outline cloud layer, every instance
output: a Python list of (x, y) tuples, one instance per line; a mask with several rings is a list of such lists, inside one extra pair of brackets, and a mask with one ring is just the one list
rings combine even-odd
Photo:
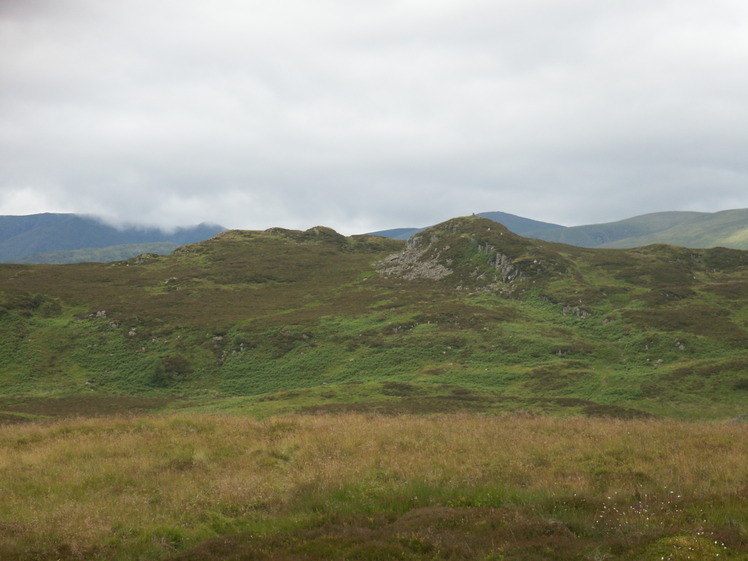
[(210, 221), (241, 228), (331, 226), (345, 233), (428, 224), (460, 214), (498, 210), (565, 224), (612, 220), (659, 210), (715, 210), (748, 206), (748, 4), (740, 0), (665, 0), (597, 2), (593, 0), (397, 0), (346, 2), (339, 0), (261, 2), (177, 0), (3, 0), (0, 13), (0, 214), (65, 211), (97, 214), (116, 222), (179, 225)]

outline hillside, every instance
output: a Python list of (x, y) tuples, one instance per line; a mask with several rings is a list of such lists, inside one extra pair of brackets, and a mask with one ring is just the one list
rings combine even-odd
[(227, 231), (205, 242), (184, 246), (168, 256), (147, 255), (112, 264), (38, 265), (0, 265), (0, 383), (7, 398), (0, 398), (0, 415), (45, 415), (37, 400), (57, 395), (63, 410), (79, 396), (127, 395), (172, 400), (203, 399), (201, 407), (248, 411), (260, 416), (287, 410), (346, 411), (509, 411), (518, 409), (565, 414), (730, 418), (748, 411), (748, 330), (748, 253), (726, 249), (694, 250), (660, 245), (630, 250), (587, 249), (523, 238), (487, 219), (470, 217), (451, 220), (424, 231), (407, 243), (374, 236), (345, 237), (321, 226), (310, 230)]
[(132, 244), (123, 244), (98, 248), (99, 247), (70, 250), (36, 253), (18, 259), (16, 263), (37, 264), (63, 264), (93, 262), (105, 263), (128, 259), (146, 253), (152, 253), (164, 256), (180, 246), (176, 242), (165, 242), (156, 242)]
[[(598, 224), (527, 231), (524, 235), (534, 238), (573, 245), (581, 247), (606, 247), (614, 243), (619, 247), (628, 248), (649, 245), (656, 242), (648, 240), (647, 236), (652, 236), (683, 224), (695, 218), (710, 217), (707, 213), (687, 212), (663, 212), (642, 215), (615, 222)], [(688, 246), (688, 244), (673, 240), (674, 245)], [(645, 243), (637, 243), (633, 241), (638, 239)]]
[(674, 225), (669, 228), (646, 235), (635, 236), (615, 242), (606, 243), (603, 247), (633, 247), (657, 243), (661, 243), (696, 248), (716, 247), (720, 246), (748, 250), (748, 209), (737, 209), (718, 212), (704, 215), (700, 213), (685, 221)]
[(624, 248), (632, 248), (655, 244), (666, 244), (694, 248), (725, 247), (736, 249), (748, 249), (748, 209), (736, 209), (712, 213), (682, 212), (671, 212), (647, 214), (616, 222), (601, 224), (529, 231), (524, 234), (530, 237), (585, 247)]
[[(109, 261), (137, 255), (141, 248), (120, 246), (129, 245), (170, 242), (171, 244), (182, 245), (205, 240), (224, 230), (221, 226), (204, 224), (167, 231), (156, 228), (145, 228), (131, 227), (118, 229), (93, 218), (81, 215), (46, 213), (26, 216), (0, 216), (0, 262), (13, 263), (46, 263), (73, 262), (87, 258), (99, 261)], [(87, 257), (81, 257), (86, 253), (69, 255), (68, 251), (99, 249), (89, 252)], [(150, 250), (159, 248), (155, 245)], [(176, 246), (171, 245), (169, 250)]]

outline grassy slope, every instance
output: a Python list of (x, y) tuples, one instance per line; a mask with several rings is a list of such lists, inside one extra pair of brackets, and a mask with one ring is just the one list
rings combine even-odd
[(737, 209), (712, 213), (684, 212), (668, 212), (648, 214), (610, 223), (533, 231), (522, 234), (529, 237), (584, 247), (617, 248), (632, 248), (655, 244), (668, 244), (694, 248), (725, 247), (737, 249), (748, 249), (748, 209)]
[(35, 415), (13, 401), (17, 395), (51, 397), (72, 394), (148, 396), (191, 399), (191, 406), (208, 410), (249, 411), (261, 416), (299, 409), (403, 412), (450, 411), (463, 407), (477, 411), (535, 410), (561, 413), (631, 417), (649, 414), (695, 418), (728, 418), (746, 412), (748, 401), (745, 297), (748, 293), (748, 254), (730, 250), (689, 250), (659, 245), (635, 250), (590, 250), (520, 238), (490, 221), (477, 217), (452, 220), (424, 232), (414, 262), (426, 267), (439, 265), (452, 272), (440, 280), (402, 277), (407, 268), (387, 276), (377, 274), (378, 262), (404, 247), (402, 242), (367, 236), (345, 238), (323, 227), (307, 231), (227, 232), (211, 240), (182, 248), (171, 256), (139, 258), (120, 263), (55, 266), (0, 265), (0, 381), (6, 396), (0, 403), (4, 416)]
[(46, 253), (36, 253), (16, 260), (20, 263), (39, 264), (63, 264), (93, 262), (99, 262), (104, 263), (128, 259), (146, 253), (153, 253), (163, 255), (168, 254), (179, 246), (175, 242), (159, 242), (117, 245), (100, 248), (89, 248), (65, 251), (57, 251)]
[(716, 247), (720, 246), (741, 249), (748, 249), (748, 209), (738, 209), (719, 212), (695, 217), (685, 222), (646, 236), (636, 237), (607, 244), (606, 247), (633, 247), (657, 243), (676, 244), (695, 248)]
[[(656, 242), (652, 241), (641, 243), (629, 242), (629, 240), (642, 238), (668, 230), (683, 223), (699, 217), (712, 215), (695, 212), (680, 212), (674, 211), (642, 215), (619, 221), (608, 223), (529, 231), (524, 234), (528, 237), (549, 241), (569, 244), (582, 247), (614, 247), (613, 244), (618, 243), (615, 247), (620, 247), (628, 248), (646, 245)], [(681, 241), (676, 241), (678, 245), (689, 245)]]

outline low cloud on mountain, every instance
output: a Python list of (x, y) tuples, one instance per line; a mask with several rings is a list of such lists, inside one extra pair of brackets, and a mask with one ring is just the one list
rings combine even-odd
[(111, 221), (169, 225), (213, 222), (239, 228), (331, 226), (347, 234), (409, 224), (420, 225), (491, 208), (566, 225), (607, 221), (659, 210), (713, 210), (748, 207), (745, 185), (748, 178), (748, 73), (748, 5), (737, 0), (600, 2), (401, 0), (389, 2), (261, 2), (170, 0), (117, 3), (88, 0), (5, 0), (0, 6), (0, 169), (0, 215), (58, 211), (99, 214)]

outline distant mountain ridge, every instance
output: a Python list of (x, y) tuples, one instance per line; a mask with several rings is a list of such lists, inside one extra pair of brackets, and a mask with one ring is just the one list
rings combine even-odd
[[(477, 215), (499, 222), (514, 233), (525, 237), (589, 248), (630, 248), (656, 244), (664, 244), (694, 248), (723, 247), (748, 250), (748, 209), (734, 209), (711, 213), (701, 212), (678, 211), (651, 213), (613, 222), (569, 227), (537, 221), (501, 212), (484, 212)], [(394, 230), (385, 230), (374, 234), (399, 239), (406, 239), (424, 228), (402, 228)]]
[[(49, 263), (104, 262), (127, 259), (142, 253), (168, 254), (178, 246), (204, 241), (226, 230), (223, 226), (202, 223), (196, 226), (179, 228), (172, 231), (156, 228), (133, 227), (119, 228), (108, 225), (96, 218), (84, 215), (45, 213), (23, 216), (0, 216), (0, 263)], [(476, 215), (503, 224), (509, 231), (524, 237), (588, 248), (630, 248), (656, 244), (664, 244), (693, 248), (721, 247), (748, 250), (748, 209), (731, 209), (712, 213), (680, 211), (650, 213), (612, 222), (569, 227), (531, 219), (503, 212), (483, 212)], [(409, 227), (378, 231), (369, 234), (395, 239), (406, 240), (426, 228)]]
[[(106, 261), (131, 257), (144, 249), (156, 252), (170, 251), (174, 247), (206, 240), (225, 230), (222, 226), (203, 223), (197, 226), (178, 228), (172, 231), (156, 228), (127, 227), (117, 228), (106, 224), (96, 218), (74, 214), (44, 213), (24, 216), (0, 216), (0, 262), (11, 263), (61, 263), (81, 260), (80, 254), (65, 255), (57, 252), (75, 252), (80, 250), (97, 249), (101, 251), (89, 252), (88, 256), (90, 261)], [(111, 248), (106, 252), (100, 248)], [(126, 245), (133, 246), (129, 248), (120, 247)]]

